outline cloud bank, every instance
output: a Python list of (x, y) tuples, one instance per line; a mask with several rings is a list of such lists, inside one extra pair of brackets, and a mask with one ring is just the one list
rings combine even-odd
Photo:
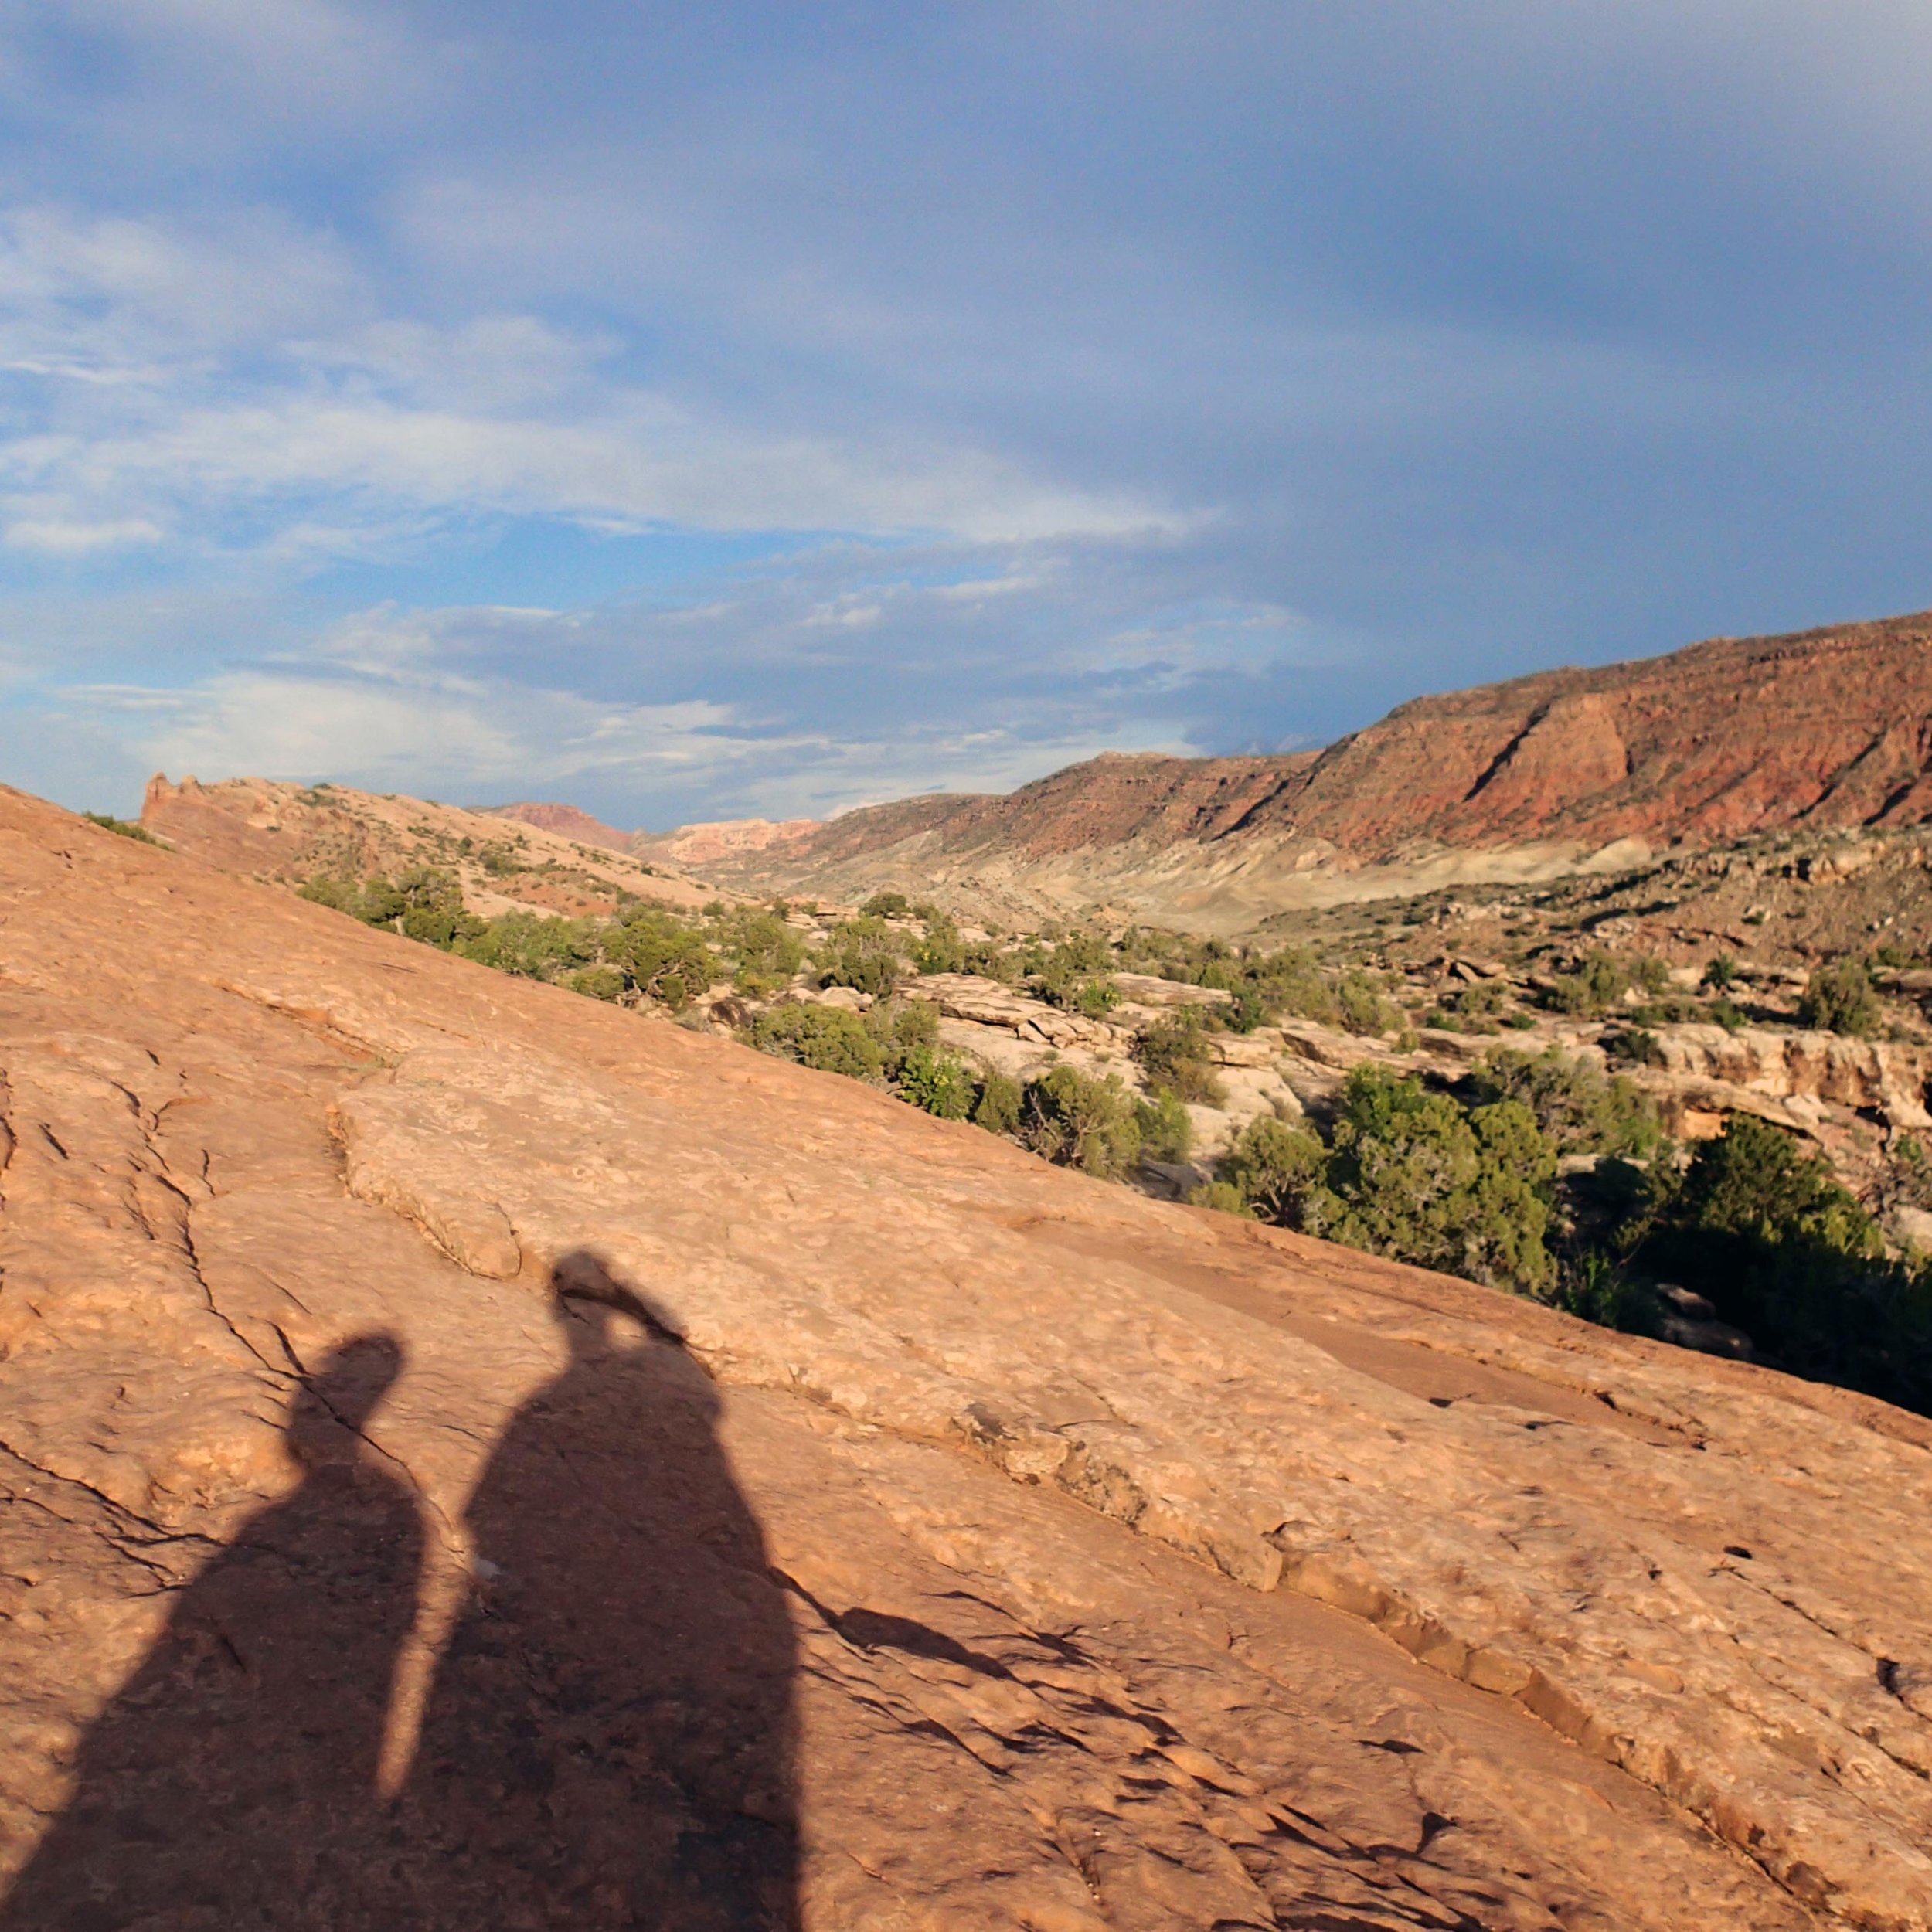
[(1883, 3), (1832, 21), (1794, 5), (1241, 5), (688, 8), (166, 0), (142, 7), (0, 5), (0, 751), (7, 777), (76, 804), (128, 805), (149, 768), (335, 779), (460, 798), (554, 791), (627, 824), (750, 811), (818, 811), (929, 787), (1002, 787), (1103, 747), (1219, 750), (1321, 742), (1421, 689), (1932, 603), (1923, 522), (1932, 413), (1923, 346), (1932, 168), (1923, 12)]

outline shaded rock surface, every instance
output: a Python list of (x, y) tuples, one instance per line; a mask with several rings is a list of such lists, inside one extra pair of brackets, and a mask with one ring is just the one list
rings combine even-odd
[(1932, 1927), (1932, 1427), (1864, 1398), (1594, 1329), (1485, 1290), (1093, 1183), (856, 1086), (444, 956), (0, 794), (0, 1036), (8, 1160), (0, 1183), (0, 1869), (15, 1880), (0, 1926), (750, 1924), (889, 1927)]

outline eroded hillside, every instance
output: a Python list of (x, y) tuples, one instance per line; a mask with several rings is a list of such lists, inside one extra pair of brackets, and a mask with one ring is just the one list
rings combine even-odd
[(0, 1924), (253, 1922), (272, 1892), (284, 1923), (456, 1927), (644, 1916), (660, 1924), (1643, 1927), (1932, 1925), (1932, 1432), (1872, 1400), (1588, 1327), (1520, 1300), (1096, 1182), (843, 1080), (440, 953), (8, 794), (0, 799), (0, 1025), (7, 1071), (0, 1376), (5, 1478), (0, 1825), (14, 1882)]
[(448, 873), (471, 906), (489, 915), (519, 907), (564, 915), (604, 910), (639, 898), (685, 909), (718, 896), (678, 868), (645, 862), (598, 841), (597, 823), (579, 813), (546, 823), (511, 819), (399, 794), (377, 794), (325, 784), (313, 787), (261, 780), (231, 780), (204, 786), (189, 777), (177, 785), (158, 774), (148, 785), (140, 823), (150, 834), (225, 869), (281, 883), (383, 876), (394, 882), (426, 867)]
[(756, 893), (781, 890), (852, 901), (892, 888), (936, 896), (957, 915), (1031, 923), (1072, 915), (1141, 918), (1235, 935), (1285, 909), (1403, 895), (1462, 883), (1523, 885), (1584, 869), (1619, 870), (1672, 842), (1702, 846), (1787, 831), (1909, 827), (1932, 812), (1932, 617), (1921, 614), (1778, 637), (1709, 641), (1665, 656), (1589, 669), (1561, 670), (1412, 701), (1318, 753), (1202, 759), (1106, 756), (1002, 796), (934, 795), (850, 812), (816, 828), (792, 826), (734, 853), (719, 842), (726, 828), (693, 827), (650, 847), (668, 859), (700, 850), (717, 875)]

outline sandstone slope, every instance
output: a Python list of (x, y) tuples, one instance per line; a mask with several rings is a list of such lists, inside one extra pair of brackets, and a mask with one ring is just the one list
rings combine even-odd
[[(0, 1927), (624, 1923), (965, 1927), (1932, 1927), (1932, 1427), (1867, 1400), (1594, 1329), (1489, 1291), (1090, 1182), (859, 1087), (436, 952), (0, 794), (0, 1043), (6, 1074), (0, 1259), (0, 1860), (19, 1877)], [(643, 1319), (556, 1311), (554, 1283)]]
[(158, 774), (148, 785), (140, 823), (150, 833), (223, 869), (287, 884), (321, 875), (353, 881), (427, 866), (449, 872), (461, 883), (467, 904), (486, 917), (522, 907), (549, 913), (607, 913), (625, 893), (688, 910), (719, 896), (716, 889), (665, 864), (649, 863), (594, 836), (608, 829), (568, 808), (539, 808), (537, 820), (467, 810), (401, 794), (376, 794), (328, 784), (315, 787), (253, 778), (203, 785), (191, 777), (175, 785)]
[(1932, 817), (1932, 614), (1771, 638), (1713, 640), (1655, 659), (1546, 673), (1412, 701), (1318, 753), (1202, 759), (1110, 755), (1059, 772), (1005, 796), (934, 795), (862, 810), (731, 853), (715, 850), (714, 828), (692, 827), (654, 847), (674, 859), (688, 849), (747, 889), (806, 891), (849, 900), (882, 887), (930, 892), (960, 908), (1031, 921), (1094, 906), (1199, 927), (1237, 931), (1284, 907), (1403, 894), (1461, 883), (1532, 879), (1628, 863), (1670, 842), (1707, 845), (1785, 828), (1912, 825)]

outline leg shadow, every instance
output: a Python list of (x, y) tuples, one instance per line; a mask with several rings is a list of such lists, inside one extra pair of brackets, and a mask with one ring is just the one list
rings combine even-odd
[(1, 1932), (235, 1932), (238, 1927), (344, 1928), (372, 1923), (373, 1856), (384, 1830), (374, 1787), (396, 1651), (412, 1621), (422, 1552), (414, 1496), (368, 1455), (355, 1434), (399, 1372), (402, 1352), (391, 1337), (375, 1335), (340, 1348), (309, 1377), (288, 1419), (288, 1441), (304, 1473), (288, 1499), (252, 1517), (229, 1548), (180, 1596), (151, 1654), (84, 1740), (77, 1794), (0, 1908)]
[(529, 1928), (574, 1926), (689, 1932), (796, 1925), (796, 1832), (793, 1793), (794, 1640), (784, 1597), (770, 1578), (761, 1535), (716, 1438), (716, 1399), (708, 1377), (590, 1256), (568, 1257), (553, 1275), (553, 1311), (570, 1351), (567, 1366), (521, 1409), (495, 1452), (468, 1512), (478, 1563), (476, 1591), (444, 1658), (400, 1818), (417, 1889), (397, 1920), (416, 1927)]

